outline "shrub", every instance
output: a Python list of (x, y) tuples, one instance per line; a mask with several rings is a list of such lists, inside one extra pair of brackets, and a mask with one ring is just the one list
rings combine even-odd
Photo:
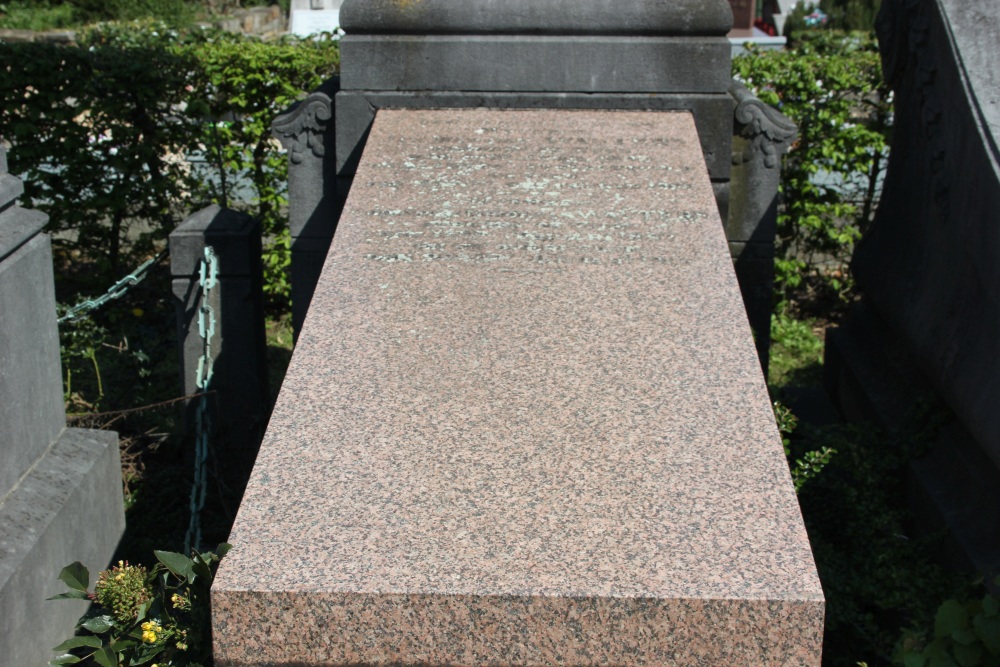
[(887, 137), (892, 121), (890, 92), (882, 81), (879, 58), (873, 37), (863, 33), (836, 33), (826, 31), (806, 33), (793, 51), (752, 51), (733, 60), (734, 76), (745, 83), (760, 99), (780, 109), (798, 125), (798, 137), (784, 161), (781, 181), (782, 201), (778, 224), (776, 275), (780, 300), (813, 295), (817, 289), (832, 295), (842, 295), (850, 286), (849, 261), (854, 245), (864, 233), (873, 218), (888, 155)]
[[(269, 240), (270, 292), (287, 290), (287, 222), (284, 218), (286, 167), (278, 145), (268, 135), (272, 117), (337, 71), (337, 42), (322, 40), (265, 42), (215, 31), (175, 32), (162, 23), (149, 22), (101, 25), (81, 32), (79, 46), (0, 43), (0, 136), (14, 145), (8, 154), (12, 172), (24, 175), (26, 204), (48, 213), (57, 246), (72, 257), (97, 264), (95, 275), (105, 283), (126, 265), (136, 263), (190, 211), (212, 202), (245, 209), (262, 220)], [(248, 180), (252, 192), (248, 201), (235, 201), (231, 186), (235, 176)], [(209, 157), (207, 169), (190, 170), (186, 157), (200, 153)]]
[(100, 574), (94, 592), (88, 592), (90, 573), (79, 561), (64, 568), (58, 577), (71, 589), (51, 599), (91, 599), (95, 604), (77, 623), (80, 633), (52, 649), (60, 653), (49, 665), (79, 664), (105, 667), (156, 664), (196, 667), (211, 659), (209, 592), (219, 563), (231, 546), (222, 543), (214, 552), (196, 553), (190, 558), (178, 553), (159, 551), (153, 552), (158, 562), (151, 570), (122, 561)]

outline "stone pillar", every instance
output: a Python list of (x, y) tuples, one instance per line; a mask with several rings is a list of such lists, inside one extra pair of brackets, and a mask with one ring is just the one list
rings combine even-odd
[(4, 664), (32, 667), (46, 664), (54, 655), (49, 649), (73, 634), (74, 624), (87, 607), (83, 602), (49, 601), (45, 599), (66, 589), (57, 578), (61, 568), (79, 559), (94, 573), (107, 566), (125, 526), (117, 435), (111, 432), (66, 428), (50, 239), (41, 232), (48, 216), (18, 207), (15, 200), (24, 191), (20, 180), (7, 173), (6, 151), (0, 148), (0, 372), (0, 631)]
[(734, 115), (734, 136), (730, 188), (725, 230), (748, 316), (755, 335), (755, 340), (762, 367), (766, 374), (769, 359), (770, 321), (772, 307), (775, 243), (781, 158), (797, 134), (796, 126), (786, 116), (755, 98), (745, 86), (734, 81), (729, 89), (737, 103)]
[[(199, 282), (199, 270), (206, 246), (211, 246), (218, 258), (218, 281), (211, 293), (210, 305), (214, 313), (215, 323), (211, 346), (214, 362), (210, 401), (216, 426), (214, 460), (223, 482), (240, 493), (252, 468), (267, 419), (269, 396), (262, 300), (261, 235), (259, 222), (247, 215), (217, 206), (211, 206), (192, 215), (170, 234), (170, 250), (173, 291), (177, 315), (183, 395), (198, 393), (197, 368), (204, 351), (199, 329), (199, 309), (203, 295)], [(195, 402), (190, 401), (188, 415), (192, 414)]]
[(306, 313), (343, 205), (343, 194), (349, 189), (350, 181), (342, 182), (334, 176), (333, 96), (339, 87), (339, 80), (335, 78), (273, 120), (272, 132), (289, 153), (289, 216), (292, 262), (291, 268), (293, 328), (297, 337)]

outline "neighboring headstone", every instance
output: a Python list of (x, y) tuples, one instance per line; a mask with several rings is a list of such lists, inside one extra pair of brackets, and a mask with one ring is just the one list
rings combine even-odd
[(290, 32), (300, 37), (307, 37), (320, 33), (335, 33), (340, 25), (339, 13), (342, 0), (292, 0), (290, 11)]
[(293, 329), (297, 337), (306, 313), (340, 214), (349, 184), (333, 176), (335, 152), (332, 100), (339, 86), (339, 79), (333, 78), (273, 121), (272, 131), (288, 153), (289, 202), (288, 211), (291, 242), (291, 292)]
[(868, 417), (895, 431), (904, 427), (921, 393), (943, 403), (952, 414), (933, 449), (913, 464), (917, 505), (923, 525), (931, 530), (946, 528), (961, 559), (983, 572), (1000, 571), (1000, 359), (1000, 233), (1000, 153), (997, 148), (1000, 135), (1000, 76), (994, 62), (1000, 27), (1000, 7), (995, 2), (972, 6), (960, 0), (885, 0), (879, 14), (878, 31), (884, 71), (895, 92), (895, 121), (890, 162), (881, 201), (873, 227), (857, 248), (853, 268), (865, 302), (845, 328), (830, 333), (826, 365), (831, 393), (850, 417)]
[[(749, 171), (732, 167), (734, 136), (760, 135), (752, 144), (779, 157), (787, 142), (772, 142), (771, 123), (747, 125), (733, 115), (738, 102), (731, 93), (730, 43), (725, 37), (732, 25), (732, 12), (726, 0), (682, 0), (671, 2), (580, 0), (507, 0), (423, 0), (409, 3), (392, 0), (346, 1), (340, 17), (347, 34), (341, 41), (342, 76), (275, 121), (274, 132), (289, 150), (294, 263), (303, 258), (293, 280), (293, 309), (296, 326), (302, 322), (330, 238), (377, 108), (528, 108), (685, 110), (693, 112), (704, 155), (727, 230), (741, 230), (730, 238), (737, 261), (748, 245), (755, 261), (738, 263), (737, 269), (751, 314), (762, 363), (767, 361), (772, 268), (763, 266), (774, 255), (760, 244), (773, 244), (773, 220), (738, 217), (752, 211), (769, 211), (777, 190), (765, 191), (748, 182), (736, 188), (751, 200), (739, 202), (728, 215), (731, 185)], [(296, 235), (295, 228), (307, 220), (316, 233)], [(310, 183), (309, 194), (296, 195), (297, 184)], [(737, 151), (742, 165), (745, 150)]]
[(383, 110), (378, 113), (230, 539), (234, 547), (221, 566), (212, 590), (215, 660), (220, 666), (397, 664), (728, 665), (819, 665), (825, 607), (691, 114), (611, 111)]
[(0, 145), (0, 374), (0, 641), (3, 664), (31, 667), (41, 667), (56, 655), (49, 649), (73, 634), (75, 622), (86, 609), (85, 602), (49, 602), (45, 599), (66, 589), (57, 577), (63, 567), (79, 559), (94, 573), (108, 564), (124, 528), (124, 518), (118, 438), (111, 432), (66, 428), (51, 250), (48, 237), (40, 233), (48, 217), (39, 212), (20, 208), (15, 201), (23, 190), (21, 181), (8, 173), (5, 149)]
[(756, 0), (728, 0), (733, 13), (733, 27), (729, 34), (732, 36), (749, 36), (753, 34), (754, 23), (756, 19)]
[[(269, 395), (262, 295), (261, 224), (248, 215), (213, 205), (192, 215), (170, 234), (170, 260), (177, 320), (183, 395), (192, 395), (201, 391), (197, 385), (198, 370), (205, 352), (199, 319), (207, 321), (204, 328), (211, 336), (212, 377), (208, 390), (213, 393), (209, 402), (216, 426), (213, 451), (216, 466), (228, 487), (237, 492), (242, 490), (250, 474), (267, 420)], [(210, 290), (212, 315), (198, 318), (205, 291), (198, 282), (206, 245), (210, 246), (218, 259), (217, 285)], [(197, 401), (190, 401), (188, 413), (192, 414)]]

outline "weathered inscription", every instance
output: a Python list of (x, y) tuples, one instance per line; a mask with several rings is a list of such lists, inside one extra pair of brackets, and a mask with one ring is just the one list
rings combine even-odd
[[(364, 258), (381, 262), (528, 262), (541, 265), (616, 264), (665, 261), (663, 251), (678, 225), (703, 224), (706, 212), (684, 209), (684, 194), (692, 188), (692, 168), (668, 164), (663, 158), (676, 140), (663, 137), (581, 136), (570, 128), (550, 128), (527, 139), (495, 123), (461, 133), (443, 124), (430, 128), (432, 144), (377, 157), (366, 166), (366, 185), (381, 193), (376, 205), (366, 211)], [(407, 147), (407, 137), (398, 136), (385, 143), (391, 146)], [(636, 114), (636, 124), (643, 125), (642, 114)]]

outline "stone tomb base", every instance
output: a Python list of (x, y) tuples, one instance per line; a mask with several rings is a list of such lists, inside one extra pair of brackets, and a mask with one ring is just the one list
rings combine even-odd
[(819, 665), (824, 603), (692, 118), (688, 113), (587, 111), (383, 110), (378, 113), (231, 536), (234, 549), (223, 563), (213, 590), (215, 657), (219, 666), (399, 664), (424, 665)]

